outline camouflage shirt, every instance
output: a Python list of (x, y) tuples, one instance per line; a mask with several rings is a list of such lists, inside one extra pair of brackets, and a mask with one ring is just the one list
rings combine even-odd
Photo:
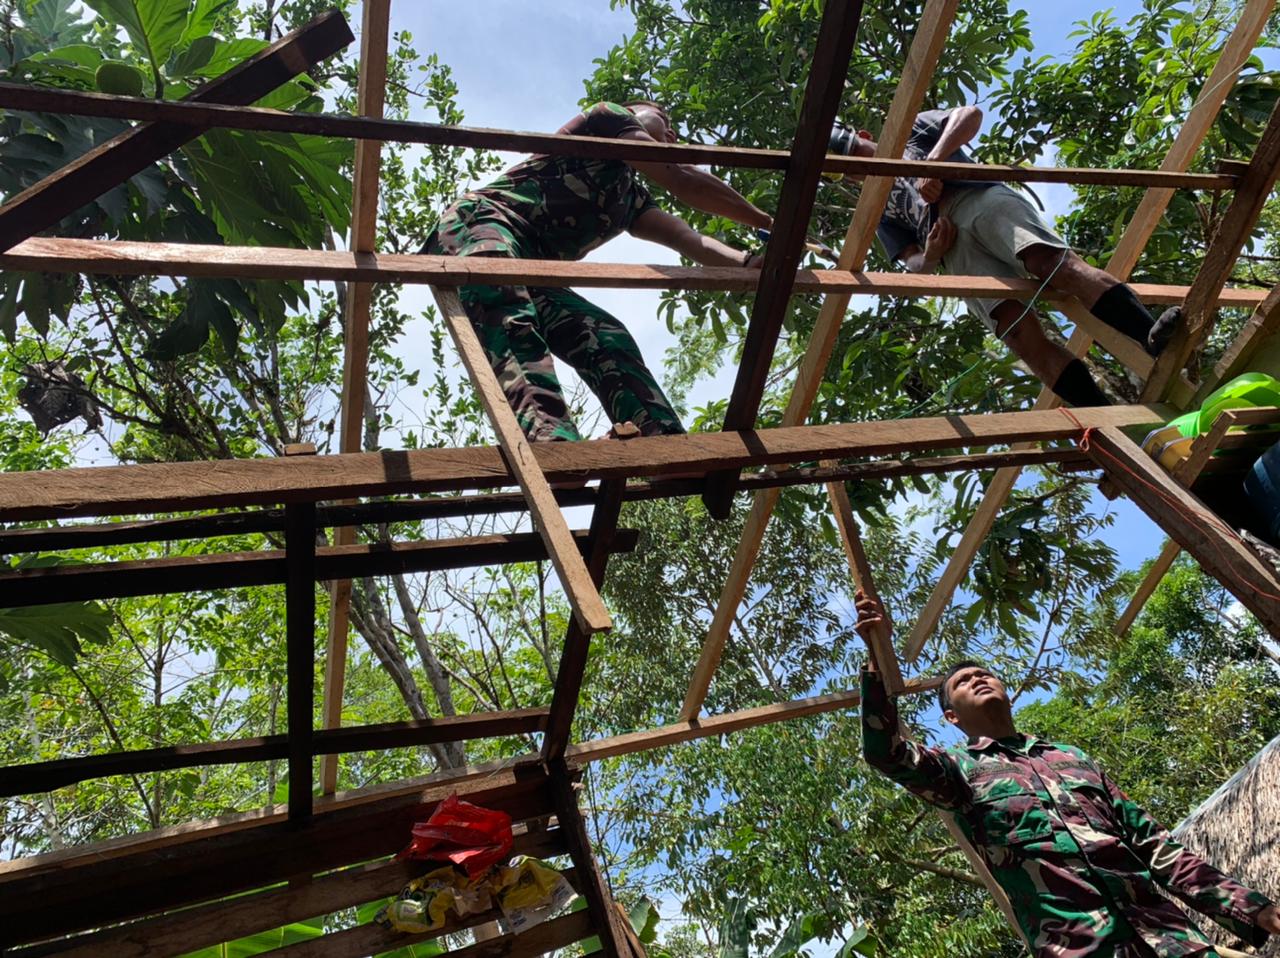
[(1157, 892), (1157, 884), (1238, 935), (1260, 946), (1268, 936), (1253, 923), (1258, 912), (1270, 903), (1262, 894), (1244, 887), (1183, 848), (1139, 806), (1126, 796), (1081, 750), (1022, 735), (998, 740), (979, 738), (958, 749), (927, 748), (901, 737), (896, 704), (875, 672), (862, 673), (863, 753), (870, 764), (926, 801), (951, 812), (1009, 898), (1022, 930), (1038, 958), (1154, 954), (1162, 958), (1216, 953), (1178, 907)]
[[(466, 193), (455, 205), (463, 216), (501, 217), (502, 232), (509, 232), (517, 248), (501, 250), (521, 258), (576, 260), (628, 228), (640, 214), (657, 204), (630, 166), (620, 161), (561, 156), (535, 155), (515, 166), (485, 187)], [(582, 113), (556, 131), (561, 134), (616, 138), (630, 131), (644, 131), (640, 123), (628, 109), (617, 104), (601, 102)], [(451, 212), (446, 212), (439, 230), (444, 233)], [(485, 251), (473, 243), (468, 252)]]

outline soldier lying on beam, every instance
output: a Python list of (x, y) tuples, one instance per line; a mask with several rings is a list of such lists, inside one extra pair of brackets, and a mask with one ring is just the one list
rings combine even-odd
[[(1164, 958), (1219, 954), (1179, 908), (1158, 893), (1158, 885), (1259, 948), (1270, 934), (1280, 933), (1280, 912), (1265, 896), (1236, 882), (1176, 843), (1146, 812), (1124, 794), (1082, 750), (1017, 733), (1006, 688), (987, 668), (967, 661), (950, 668), (938, 693), (944, 717), (969, 737), (966, 746), (956, 749), (928, 748), (903, 738), (894, 697), (888, 695), (872, 660), (862, 676), (863, 751), (870, 764), (929, 803), (951, 812), (1009, 899), (1021, 929), (1037, 958)], [(857, 593), (858, 630), (866, 639), (885, 616), (881, 604)]]
[[(660, 243), (703, 265), (760, 267), (762, 259), (698, 233), (682, 220), (661, 210), (637, 176), (638, 172), (693, 208), (756, 228), (770, 227), (773, 219), (713, 175), (691, 166), (536, 155), (512, 168), (485, 187), (464, 194), (446, 212), (420, 252), (425, 254), (576, 260), (622, 232)], [(617, 319), (568, 289), (526, 286), (463, 286), (458, 293), (522, 428), (531, 440), (576, 440), (582, 438), (571, 420), (554, 367), (553, 354), (572, 365), (602, 403), (612, 423), (633, 422), (643, 435), (684, 433), (676, 413), (644, 361), (632, 336)], [(598, 103), (562, 127), (557, 133), (673, 143), (676, 139), (663, 107), (645, 100), (629, 104)]]
[[(1181, 318), (1181, 308), (1169, 308), (1155, 321), (1128, 285), (1083, 261), (1042, 219), (1027, 199), (1004, 184), (990, 181), (943, 181), (926, 178), (896, 178), (877, 233), (890, 259), (902, 262), (911, 272), (932, 272), (941, 267), (946, 274), (1040, 279), (1054, 290), (1076, 296), (1099, 320), (1139, 343), (1150, 355), (1158, 355), (1172, 336)], [(1034, 308), (1017, 301), (967, 299), (966, 307), (1017, 354), (1041, 381), (1069, 405), (1094, 406), (1110, 404), (1082, 361), (1046, 336)], [(983, 115), (975, 105), (955, 109), (925, 111), (916, 117), (904, 155), (905, 159), (974, 162), (962, 148), (978, 133)], [(831, 136), (832, 152), (871, 158), (877, 145), (868, 132), (837, 129)]]

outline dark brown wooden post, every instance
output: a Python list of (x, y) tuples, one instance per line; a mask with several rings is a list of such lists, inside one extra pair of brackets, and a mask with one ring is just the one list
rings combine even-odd
[[(285, 507), (287, 685), (287, 705), (289, 793), (288, 812), (291, 821), (299, 822), (307, 820), (312, 812), (313, 770), (313, 736), (316, 587), (316, 506), (314, 502), (292, 503)], [(315, 455), (315, 447), (309, 443), (286, 447), (285, 456)]]

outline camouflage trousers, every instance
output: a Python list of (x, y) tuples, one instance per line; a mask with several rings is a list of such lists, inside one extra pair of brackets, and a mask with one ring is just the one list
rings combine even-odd
[[(571, 418), (554, 365), (554, 356), (570, 364), (599, 400), (613, 423), (632, 421), (643, 435), (680, 434), (685, 432), (674, 409), (643, 360), (635, 340), (619, 320), (567, 288), (517, 286), (464, 286), (459, 289), (460, 299), (522, 429), (532, 441), (582, 439)], [(464, 215), (450, 216), (450, 210), (424, 246), (423, 254), (528, 257), (518, 236), (504, 224)]]

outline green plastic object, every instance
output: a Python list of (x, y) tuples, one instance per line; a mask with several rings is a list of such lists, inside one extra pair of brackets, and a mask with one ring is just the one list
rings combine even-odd
[[(1208, 396), (1199, 411), (1195, 434), (1207, 432), (1221, 412), (1234, 408), (1280, 406), (1280, 381), (1263, 373), (1250, 372), (1241, 375), (1220, 387)], [(1179, 417), (1178, 422), (1185, 417)]]

